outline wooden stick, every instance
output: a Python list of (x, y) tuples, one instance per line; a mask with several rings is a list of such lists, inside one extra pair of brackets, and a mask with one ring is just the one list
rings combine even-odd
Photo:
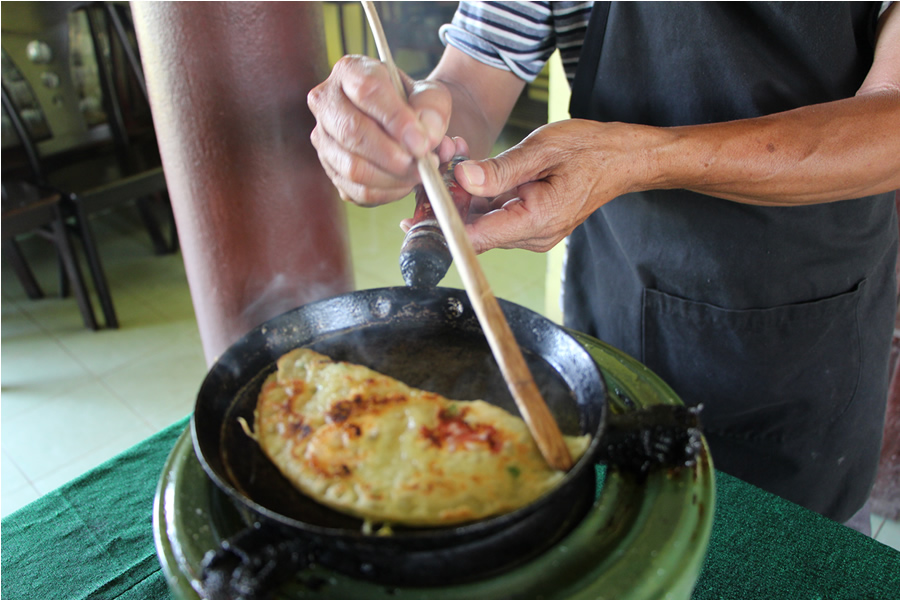
[[(424, 156), (417, 161), (418, 170), (428, 197), (445, 237), (471, 302), (509, 389), (544, 458), (551, 467), (566, 471), (572, 467), (572, 459), (556, 422), (540, 394), (512, 332), (480, 266), (462, 220), (436, 167)], [(406, 98), (406, 92), (393, 59), (378, 15), (372, 2), (363, 0), (362, 4), (373, 33), (380, 58), (387, 67), (392, 81), (401, 97)]]

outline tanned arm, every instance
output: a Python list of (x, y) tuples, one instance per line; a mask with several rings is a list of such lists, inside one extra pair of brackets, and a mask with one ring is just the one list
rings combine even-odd
[(471, 194), (495, 199), (491, 211), (467, 227), (477, 252), (496, 247), (545, 251), (554, 246), (599, 207), (624, 193), (654, 189), (688, 189), (733, 201), (761, 205), (789, 206), (836, 201), (900, 189), (900, 10), (893, 4), (881, 18), (873, 66), (855, 97), (751, 119), (705, 125), (665, 128), (572, 119), (543, 126), (515, 147), (491, 160), (465, 162), (455, 168), (457, 179)]
[(882, 17), (873, 66), (855, 97), (802, 108), (756, 119), (667, 130), (670, 137), (658, 150), (657, 161), (664, 166), (654, 187), (686, 188), (735, 201), (764, 205), (809, 204), (860, 197), (900, 189), (900, 15), (895, 3)]
[(462, 137), (467, 142), (472, 158), (487, 158), (514, 106), (525, 86), (525, 82), (509, 71), (500, 70), (477, 61), (452, 46), (448, 46), (440, 62), (428, 79), (442, 83), (451, 94), (453, 108), (447, 135)]

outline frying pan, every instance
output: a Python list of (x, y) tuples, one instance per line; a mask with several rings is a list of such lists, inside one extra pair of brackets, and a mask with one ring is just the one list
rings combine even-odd
[[(592, 434), (592, 441), (584, 457), (567, 473), (558, 487), (520, 510), (468, 524), (438, 528), (394, 528), (392, 536), (379, 536), (363, 534), (361, 520), (328, 509), (298, 492), (277, 470), (239, 425), (239, 416), (253, 425), (253, 412), (260, 386), (281, 355), (297, 347), (308, 347), (334, 358), (361, 364), (414, 386), (460, 400), (483, 399), (516, 414), (517, 409), (491, 353), (471, 304), (463, 290), (427, 287), (394, 287), (353, 292), (299, 307), (259, 326), (229, 348), (211, 368), (199, 391), (191, 424), (195, 453), (208, 476), (245, 513), (249, 533), (265, 541), (249, 543), (270, 548), (288, 540), (297, 540), (302, 549), (289, 545), (295, 571), (306, 563), (302, 555), (310, 555), (318, 564), (386, 584), (431, 585), (488, 576), (539, 553), (581, 519), (594, 499), (595, 469), (607, 416), (606, 389), (598, 367), (584, 347), (557, 325), (526, 308), (501, 300), (500, 304), (545, 401), (564, 435)], [(240, 542), (225, 540), (223, 547), (227, 552)], [(247, 551), (236, 550), (243, 563)]]

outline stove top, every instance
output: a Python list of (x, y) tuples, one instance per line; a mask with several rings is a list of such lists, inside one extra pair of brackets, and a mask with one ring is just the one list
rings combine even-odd
[[(477, 581), (434, 588), (384, 587), (315, 567), (304, 570), (276, 596), (285, 600), (308, 598), (354, 600), (382, 598), (432, 600), (513, 598), (604, 599), (689, 598), (702, 566), (710, 536), (714, 505), (714, 473), (706, 443), (694, 467), (652, 473), (642, 481), (613, 469), (598, 468), (598, 495), (585, 517), (568, 534), (541, 555), (502, 574)], [(157, 552), (173, 596), (181, 600), (201, 599), (199, 576), (204, 555), (246, 525), (228, 499), (207, 477), (194, 454), (190, 433), (187, 429), (177, 442), (165, 466), (158, 486), (154, 510), (154, 524)], [(669, 387), (639, 362), (594, 338), (572, 332), (598, 362), (607, 384), (613, 413), (632, 411), (658, 404), (682, 404)]]

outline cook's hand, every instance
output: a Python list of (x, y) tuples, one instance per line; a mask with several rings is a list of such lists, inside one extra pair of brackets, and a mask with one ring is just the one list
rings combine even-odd
[[(437, 154), (440, 158), (440, 164), (444, 164), (457, 157), (469, 157), (469, 147), (463, 138), (459, 137), (449, 138), (445, 137), (438, 149)], [(413, 218), (411, 217), (402, 220), (399, 224), (404, 233), (408, 233), (413, 224)], [(477, 200), (484, 204), (484, 199)]]
[(344, 199), (363, 205), (378, 205), (405, 197), (419, 181), (415, 160), (434, 150), (449, 152), (454, 143), (445, 137), (451, 113), (451, 96), (442, 84), (431, 81), (415, 81), (400, 73), (410, 99), (401, 98), (392, 85), (386, 68), (381, 62), (365, 56), (346, 56), (338, 61), (328, 79), (308, 93), (308, 106), (318, 121), (310, 137), (326, 172)]
[(516, 146), (492, 159), (463, 162), (454, 169), (457, 181), (475, 197), (489, 198), (484, 214), (466, 226), (476, 252), (483, 252), (492, 248), (520, 248), (543, 252), (547, 251), (568, 235), (596, 209), (619, 195), (635, 190), (646, 174), (637, 129), (628, 125), (569, 119), (541, 127)]

